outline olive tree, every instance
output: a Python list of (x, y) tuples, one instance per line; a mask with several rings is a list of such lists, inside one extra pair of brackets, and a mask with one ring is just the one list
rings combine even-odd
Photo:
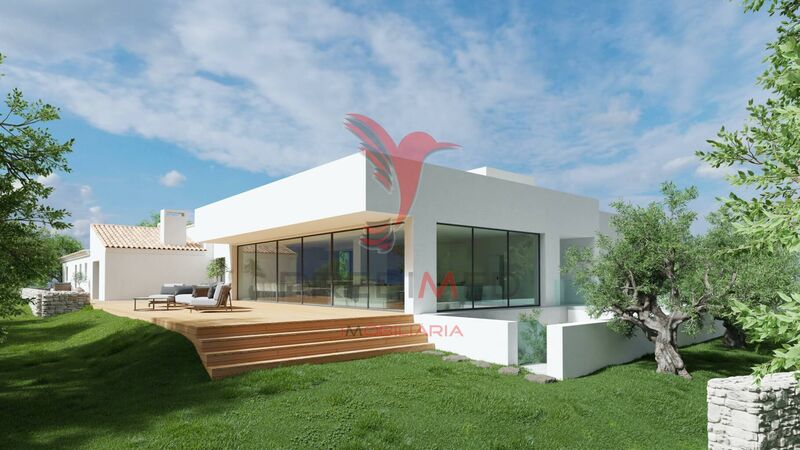
[(617, 238), (601, 235), (596, 239), (596, 249), (572, 249), (568, 252), (564, 269), (574, 274), (576, 284), (585, 298), (589, 312), (593, 317), (609, 314), (613, 317), (612, 328), (629, 335), (637, 328), (655, 345), (655, 357), (658, 372), (691, 377), (678, 350), (677, 339), (679, 328), (686, 323), (688, 332), (696, 332), (701, 328), (703, 317), (711, 305), (727, 297), (735, 285), (737, 274), (715, 266), (712, 256), (703, 251), (703, 238), (692, 235), (690, 228), (696, 217), (686, 204), (697, 197), (697, 190), (693, 187), (682, 190), (670, 182), (662, 184), (663, 199), (641, 207), (621, 200), (611, 204), (617, 213), (609, 221), (617, 233)]

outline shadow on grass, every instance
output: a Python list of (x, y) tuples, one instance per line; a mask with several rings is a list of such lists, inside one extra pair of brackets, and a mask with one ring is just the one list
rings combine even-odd
[[(749, 375), (752, 371), (753, 366), (768, 361), (770, 352), (766, 350), (757, 353), (753, 348), (741, 349), (732, 349), (724, 346), (721, 339), (717, 338), (713, 340), (681, 347), (679, 351), (690, 374), (694, 375), (697, 372), (708, 372), (713, 378)], [(656, 371), (656, 364), (653, 352), (629, 362), (605, 367), (579, 378), (601, 374), (613, 369), (623, 367), (632, 367), (636, 366), (646, 370)]]
[[(46, 320), (30, 319), (5, 322), (10, 332), (8, 341), (0, 350), (0, 448), (43, 448), (80, 446), (95, 438), (111, 433), (135, 436), (146, 431), (151, 423), (176, 410), (189, 410), (193, 416), (225, 411), (226, 399), (235, 396), (227, 392), (231, 384), (211, 383), (191, 343), (182, 336), (148, 323), (113, 317), (99, 311), (84, 311)], [(31, 346), (46, 341), (47, 345)]]
[(718, 377), (724, 377), (748, 375), (752, 372), (752, 367), (769, 360), (769, 356), (751, 351), (738, 349), (732, 349), (725, 347), (720, 339), (681, 349), (681, 354), (690, 373), (694, 371), (705, 371), (714, 373)]

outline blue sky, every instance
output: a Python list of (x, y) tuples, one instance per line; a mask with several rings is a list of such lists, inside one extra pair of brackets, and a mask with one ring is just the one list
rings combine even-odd
[(460, 143), (464, 150), (436, 155), (432, 162), (465, 169), (487, 165), (533, 175), (540, 185), (599, 198), (604, 206), (618, 197), (641, 203), (656, 198), (660, 181), (699, 185), (702, 195), (695, 206), (703, 215), (716, 207), (715, 198), (729, 191), (722, 172), (703, 165), (692, 156), (723, 125), (734, 129), (743, 123), (746, 100), (765, 96), (753, 82), (763, 68), (764, 45), (774, 37), (775, 19), (763, 14), (744, 14), (737, 1), (479, 2), (414, 1), (408, 2), (284, 2), (144, 1), (113, 4), (100, 0), (67, 2), (15, 0), (5, 3), (0, 20), (0, 51), (7, 56), (0, 92), (15, 86), (62, 108), (63, 120), (51, 126), (57, 136), (76, 138), (70, 174), (56, 174), (46, 181), (57, 188), (52, 203), (73, 212), (73, 235), (85, 241), (90, 222), (135, 223), (158, 208), (191, 209), (356, 151), (358, 142), (342, 126), (343, 115), (355, 111), (379, 120), (396, 140), (412, 130), (425, 130), (439, 140)]

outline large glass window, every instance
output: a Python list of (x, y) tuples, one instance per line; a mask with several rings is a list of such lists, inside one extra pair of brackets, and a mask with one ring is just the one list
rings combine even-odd
[(539, 256), (539, 234), (452, 225), (438, 224), (437, 229), (437, 264), (438, 310), (444, 310), (518, 306), (534, 306), (539, 304), (540, 281)]
[(237, 270), (238, 274), (237, 295), (239, 299), (255, 299), (255, 272), (256, 268), (255, 245), (238, 246), (238, 265)]
[(367, 307), (368, 301), (368, 272), (367, 268), (368, 260), (367, 250), (361, 245), (361, 239), (364, 234), (364, 230), (353, 230), (333, 234), (333, 252), (332, 256), (333, 266), (332, 276), (333, 280), (333, 304), (339, 306)]
[(443, 310), (472, 308), (470, 293), (472, 282), (472, 228), (467, 227), (438, 224), (437, 229), (437, 286), (439, 286), (438, 309)]
[(264, 243), (257, 244), (256, 249), (256, 300), (276, 301), (278, 289), (277, 282), (277, 260), (276, 256), (277, 250), (277, 242)]
[(474, 228), (473, 233), (473, 299), (475, 308), (507, 306), (507, 232), (498, 230)]
[(242, 246), (238, 247), (237, 275), (238, 299), (372, 308), (403, 309), (405, 300), (404, 289), (404, 240), (402, 224), (393, 225), (395, 241), (393, 248), (388, 251), (367, 250), (362, 244), (362, 239), (367, 235), (368, 229), (359, 229)]
[(539, 235), (525, 233), (509, 232), (509, 277), (508, 282), (510, 306), (523, 306), (539, 304)]
[(303, 238), (303, 255), (302, 259), (303, 273), (302, 277), (303, 289), (303, 303), (326, 305), (331, 305), (331, 279), (330, 275), (331, 265), (331, 234), (323, 234), (325, 235), (312, 236)]
[[(387, 252), (371, 249), (369, 251), (369, 308), (402, 309), (404, 305), (404, 233), (402, 224), (395, 224), (394, 229), (394, 246)], [(383, 232), (383, 229), (369, 229), (370, 237), (374, 233)]]
[(301, 269), (302, 239), (298, 238), (278, 242), (278, 301), (285, 302), (302, 303)]

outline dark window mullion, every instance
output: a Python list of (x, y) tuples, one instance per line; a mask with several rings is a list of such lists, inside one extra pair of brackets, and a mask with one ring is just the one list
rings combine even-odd
[(474, 269), (475, 267), (475, 261), (474, 257), (475, 251), (474, 250), (475, 241), (474, 237), (475, 229), (474, 227), (470, 227), (471, 235), (471, 276), (470, 285), (471, 309), (475, 309), (475, 301), (474, 297), (476, 296), (475, 279), (474, 281), (475, 275)]
[(505, 285), (505, 294), (507, 302), (507, 307), (510, 307), (510, 261), (511, 257), (510, 252), (510, 232), (506, 230), (506, 262)]
[(301, 304), (305, 303), (304, 302), (305, 285), (304, 284), (304, 255), (305, 251), (304, 246), (304, 239), (302, 236), (300, 239), (300, 260), (299, 264), (300, 270), (299, 276), (300, 280), (301, 292), (300, 291)]

